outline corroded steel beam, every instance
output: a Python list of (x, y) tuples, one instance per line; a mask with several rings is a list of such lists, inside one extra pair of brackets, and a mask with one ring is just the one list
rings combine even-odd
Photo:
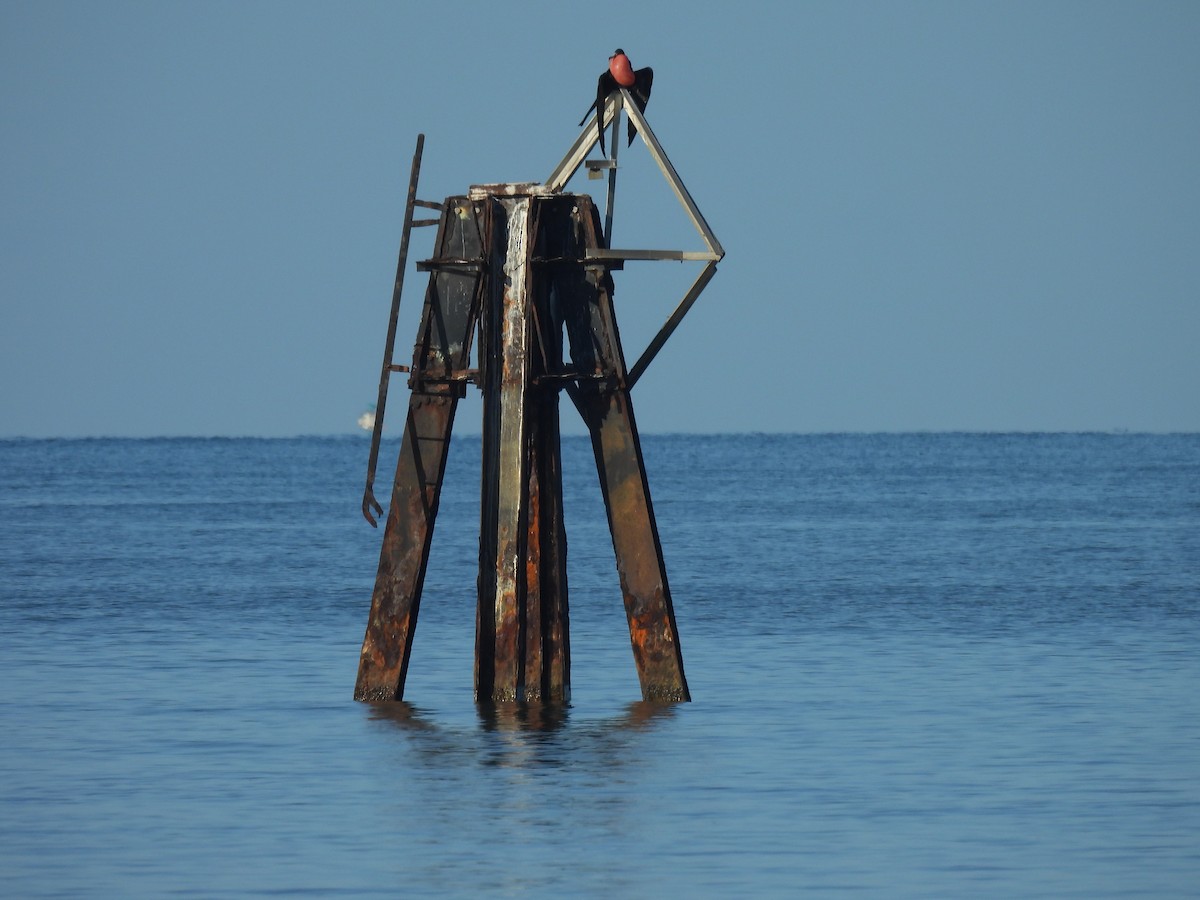
[(561, 702), (570, 700), (570, 661), (568, 596), (566, 565), (567, 539), (564, 524), (560, 436), (559, 395), (563, 382), (556, 377), (563, 371), (563, 344), (558, 281), (567, 273), (563, 266), (545, 266), (541, 260), (566, 258), (573, 243), (573, 223), (578, 208), (571, 197), (536, 200), (535, 237), (532, 250), (531, 313), (533, 317), (532, 380), (529, 390), (530, 436), (527, 591), (526, 697), (530, 700)]
[(691, 699), (684, 674), (676, 622), (629, 394), (621, 389), (608, 391), (582, 391), (584, 415), (590, 430), (613, 541), (635, 661), (644, 700), (683, 701)]
[(496, 393), (484, 401), (493, 400), (499, 411), (496, 477), (496, 537), (493, 652), (491, 698), (498, 701), (523, 699), (522, 642), (528, 491), (527, 486), (528, 458), (526, 445), (528, 425), (527, 396), (530, 379), (530, 308), (528, 259), (530, 252), (531, 202), (528, 196), (494, 201), (503, 209), (506, 240), (499, 274), (493, 277), (492, 299), (500, 292), (499, 373)]
[[(613, 541), (633, 651), (644, 700), (683, 701), (691, 700), (684, 674), (677, 627), (631, 401), (612, 299), (612, 278), (604, 268), (581, 269), (585, 276), (561, 292), (573, 363), (580, 374), (597, 377), (580, 379), (570, 392), (590, 432)], [(585, 247), (598, 247), (599, 222), (595, 207), (578, 197), (580, 239)]]
[[(397, 467), (355, 690), (355, 699), (371, 701), (402, 698), (457, 401), (464, 389), (458, 377), (467, 366), (479, 308), (481, 270), (459, 266), (433, 267), (410, 375), (411, 396)], [(440, 223), (435, 256), (441, 259), (480, 259), (484, 248), (477, 206), (461, 197), (448, 199)]]
[[(565, 568), (565, 537), (562, 526), (561, 484), (556, 385), (541, 384), (550, 357), (561, 358), (561, 343), (539, 325), (550, 321), (545, 274), (531, 264), (539, 231), (534, 207), (544, 201), (522, 194), (519, 186), (489, 186), (493, 260), (487, 308), (481, 322), (481, 387), (484, 393), (484, 460), (475, 679), (477, 699), (483, 701), (564, 700), (570, 697)], [(571, 202), (553, 198), (557, 205)]]

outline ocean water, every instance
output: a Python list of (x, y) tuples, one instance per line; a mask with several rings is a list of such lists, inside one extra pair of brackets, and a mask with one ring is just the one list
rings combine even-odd
[[(0, 441), (0, 895), (7, 897), (502, 896), (1194, 897), (1200, 894), (1200, 435), (920, 435), (644, 436), (644, 448), (694, 703), (664, 707), (641, 704), (595, 470), (585, 438), (564, 440), (573, 666), (569, 708), (478, 708), (471, 698), (480, 441), (455, 439), (404, 702), (365, 706), (351, 698), (381, 537), (358, 514), (368, 446), (364, 439)], [(381, 474), (395, 461), (396, 444), (385, 445)]]

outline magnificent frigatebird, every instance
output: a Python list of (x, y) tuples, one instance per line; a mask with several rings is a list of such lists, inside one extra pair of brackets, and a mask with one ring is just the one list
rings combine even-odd
[[(653, 77), (653, 69), (647, 67), (634, 71), (628, 58), (619, 47), (609, 59), (608, 69), (600, 75), (597, 88), (597, 98), (579, 124), (582, 126), (594, 108), (597, 113), (597, 124), (601, 153), (606, 153), (603, 123), (605, 104), (609, 95), (621, 88), (629, 89), (640, 112), (644, 112), (651, 92)], [(631, 119), (628, 123), (628, 141), (631, 145), (637, 130)]]

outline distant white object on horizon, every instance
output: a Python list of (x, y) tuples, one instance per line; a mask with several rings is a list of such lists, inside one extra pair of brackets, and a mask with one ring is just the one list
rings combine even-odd
[(372, 431), (374, 427), (376, 415), (374, 406), (371, 407), (359, 416), (357, 420), (359, 427), (366, 431)]

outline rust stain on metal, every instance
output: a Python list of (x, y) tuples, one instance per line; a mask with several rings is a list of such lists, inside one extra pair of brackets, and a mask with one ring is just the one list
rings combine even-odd
[(524, 578), (524, 607), (522, 611), (523, 679), (524, 699), (532, 701), (543, 700), (543, 667), (544, 663), (542, 621), (542, 518), (538, 452), (536, 446), (530, 446), (526, 488), (527, 505), (526, 510), (527, 521)]

